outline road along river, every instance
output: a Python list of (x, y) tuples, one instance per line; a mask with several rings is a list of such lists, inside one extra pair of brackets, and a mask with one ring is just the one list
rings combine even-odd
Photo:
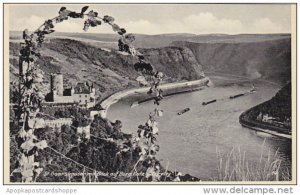
[[(251, 88), (253, 82), (243, 79), (232, 78), (221, 76), (209, 76), (214, 85), (203, 90), (194, 92), (167, 97), (163, 100), (160, 106), (164, 111), (164, 116), (158, 119), (159, 130), (158, 142), (160, 146), (160, 150), (157, 157), (161, 162), (163, 166), (167, 166), (171, 170), (176, 170), (196, 176), (204, 180), (212, 180), (216, 176), (218, 163), (216, 149), (223, 154), (227, 154), (231, 151), (233, 147), (238, 148), (243, 152), (245, 151), (246, 160), (250, 163), (258, 163), (263, 150), (263, 158), (266, 159), (269, 151), (272, 155), (279, 149), (279, 156), (283, 161), (282, 166), (291, 167), (291, 141), (287, 139), (258, 134), (254, 131), (243, 127), (239, 124), (239, 115), (246, 110), (273, 97), (280, 87), (260, 81), (254, 82), (258, 92), (248, 95), (239, 97), (235, 99), (229, 99), (229, 96), (245, 92)], [(132, 108), (130, 106), (135, 100), (129, 97), (125, 97), (109, 107), (107, 113), (107, 117), (113, 121), (118, 119), (122, 121), (124, 132), (136, 134), (138, 125), (146, 122), (150, 113), (155, 109), (153, 101), (149, 101)], [(217, 102), (203, 106), (202, 102), (211, 100), (217, 98)], [(186, 107), (191, 110), (179, 116), (177, 113)]]

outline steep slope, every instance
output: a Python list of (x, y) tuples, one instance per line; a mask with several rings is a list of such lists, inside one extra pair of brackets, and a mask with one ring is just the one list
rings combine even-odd
[(279, 90), (273, 98), (246, 111), (240, 117), (240, 121), (242, 124), (246, 124), (253, 127), (260, 127), (258, 128), (273, 130), (278, 132), (287, 134), (291, 134), (291, 113), (292, 109), (291, 104), (292, 104), (291, 99), (291, 83), (287, 83), (283, 88)]
[(203, 66), (204, 72), (219, 72), (239, 75), (248, 77), (252, 79), (261, 78), (283, 84), (290, 80), (291, 72), (291, 42), (290, 38), (284, 38), (278, 39), (271, 40), (250, 42), (208, 42), (197, 43), (193, 42), (181, 41), (172, 43), (172, 45), (179, 47), (186, 47), (192, 50), (198, 62)]
[[(40, 67), (46, 74), (46, 80), (49, 84), (49, 74), (59, 72), (64, 73), (65, 83), (75, 84), (78, 81), (87, 81), (94, 82), (97, 90), (96, 93), (100, 100), (115, 92), (127, 88), (131, 88), (137, 85), (135, 79), (138, 75), (134, 68), (134, 64), (138, 62), (137, 59), (129, 55), (125, 55), (113, 49), (103, 49), (77, 40), (65, 39), (50, 39), (49, 43), (45, 43), (41, 51), (42, 56), (38, 61)], [(169, 47), (156, 49), (145, 49), (139, 50), (145, 55), (145, 59), (149, 61), (157, 71), (163, 71), (170, 80), (173, 81), (185, 79), (190, 80), (198, 79), (203, 77), (202, 68), (191, 51), (187, 48)], [(10, 44), (10, 63), (12, 66), (11, 70), (17, 69), (18, 59), (19, 43), (13, 40)], [(15, 77), (17, 73), (16, 71), (11, 71), (11, 78)]]
[(164, 73), (172, 78), (176, 78), (180, 80), (184, 79), (185, 80), (190, 80), (199, 79), (204, 76), (201, 65), (197, 61), (194, 55), (189, 48), (167, 47), (164, 48), (144, 49), (138, 50), (144, 54), (145, 54), (145, 58), (153, 64), (156, 69)]

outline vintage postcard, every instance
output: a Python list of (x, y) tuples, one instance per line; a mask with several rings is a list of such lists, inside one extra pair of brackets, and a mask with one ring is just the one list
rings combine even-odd
[(4, 7), (4, 126), (3, 134), (4, 150), (4, 184), (199, 184), (296, 184), (296, 4), (54, 4), (7, 4)]

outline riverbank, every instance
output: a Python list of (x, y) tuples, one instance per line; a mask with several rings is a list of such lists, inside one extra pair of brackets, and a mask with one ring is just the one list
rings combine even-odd
[(292, 136), (293, 135), (284, 133), (288, 131), (288, 129), (283, 128), (261, 123), (248, 119), (247, 120), (247, 115), (250, 110), (254, 108), (252, 108), (242, 113), (239, 118), (239, 123), (244, 127), (246, 127), (253, 130), (265, 133), (276, 136), (289, 139), (292, 139)]
[[(112, 104), (116, 103), (121, 99), (132, 95), (139, 94), (146, 94), (149, 89), (149, 87), (144, 87), (140, 88), (137, 88), (124, 90), (116, 93), (103, 100), (100, 105), (104, 109), (100, 111), (100, 114), (102, 118), (107, 118), (107, 112), (109, 108)], [(206, 85), (210, 82), (209, 78), (205, 77), (205, 78), (197, 80), (184, 82), (172, 83), (163, 84), (159, 87), (164, 91), (175, 89), (182, 89), (176, 92), (172, 92), (172, 96), (173, 95), (177, 93), (182, 93), (182, 91), (187, 91), (188, 93), (187, 89), (191, 89), (192, 90)]]
[(242, 125), (255, 130), (271, 134), (276, 136), (283, 137), (288, 139), (292, 139), (291, 118), (291, 83), (288, 83), (280, 89), (272, 98), (245, 111), (245, 112), (240, 115), (239, 120)]

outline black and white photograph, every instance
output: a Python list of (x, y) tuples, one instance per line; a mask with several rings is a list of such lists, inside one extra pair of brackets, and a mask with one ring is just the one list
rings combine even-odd
[(19, 4), (4, 4), (4, 39), (7, 43), (3, 51), (6, 56), (4, 63), (4, 103), (4, 171), (3, 180), (5, 184), (197, 184), (296, 184), (296, 71), (295, 48), (296, 4), (203, 4), (155, 3), (99, 4), (82, 3), (72, 4)]

